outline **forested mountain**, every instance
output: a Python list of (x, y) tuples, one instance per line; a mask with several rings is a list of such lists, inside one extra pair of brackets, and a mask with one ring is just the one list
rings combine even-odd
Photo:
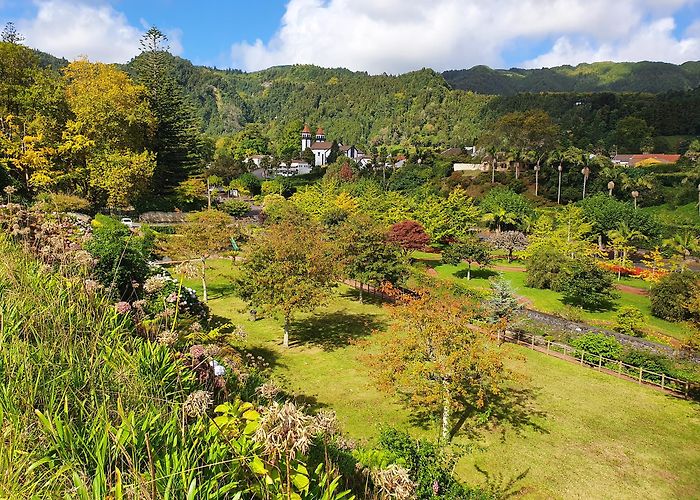
[(486, 66), (476, 66), (470, 69), (445, 71), (442, 75), (453, 88), (492, 95), (512, 95), (525, 92), (638, 92), (659, 93), (690, 90), (700, 86), (700, 62), (687, 62), (681, 65), (658, 62), (621, 63), (600, 62), (573, 66), (567, 65), (553, 68), (529, 69), (514, 68), (509, 70), (492, 69)]
[[(266, 137), (274, 143), (288, 142), (296, 144), (298, 131), (304, 123), (324, 127), (329, 138), (366, 148), (376, 145), (430, 146), (441, 147), (469, 145), (476, 141), (496, 118), (508, 112), (535, 109), (544, 109), (568, 136), (567, 141), (580, 147), (606, 148), (618, 143), (615, 136), (618, 122), (628, 116), (643, 119), (649, 128), (649, 135), (657, 138), (656, 150), (667, 152), (676, 150), (680, 139), (700, 135), (700, 84), (700, 63), (689, 62), (679, 66), (665, 63), (597, 63), (538, 70), (493, 70), (483, 66), (440, 74), (428, 69), (397, 76), (368, 74), (339, 68), (329, 69), (308, 65), (281, 66), (253, 73), (196, 66), (187, 60), (168, 55), (175, 79), (183, 89), (201, 123), (202, 130), (211, 137), (234, 134), (249, 124), (260, 124)], [(40, 53), (41, 65), (57, 68), (66, 62)], [(139, 61), (137, 57), (123, 68), (136, 78)], [(669, 143), (665, 136), (674, 136)]]

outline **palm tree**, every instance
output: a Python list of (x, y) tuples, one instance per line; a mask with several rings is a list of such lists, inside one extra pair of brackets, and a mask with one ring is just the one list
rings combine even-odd
[(487, 151), (491, 159), (491, 168), (492, 172), (491, 184), (495, 184), (495, 171), (497, 163), (497, 157), (499, 152), (499, 148), (494, 145), (490, 145)]
[(486, 214), (482, 217), (482, 220), (487, 223), (491, 226), (495, 226), (497, 231), (497, 232), (501, 233), (502, 225), (512, 225), (516, 224), (518, 219), (517, 214), (508, 211), (503, 207), (499, 207), (493, 211)]
[(548, 164), (553, 165), (558, 164), (557, 168), (558, 172), (558, 183), (557, 200), (557, 204), (560, 204), (561, 198), (561, 186), (562, 180), (563, 164), (565, 157), (564, 150), (556, 150), (551, 153), (548, 159)]
[(689, 231), (686, 231), (681, 234), (676, 234), (671, 238), (663, 240), (662, 246), (671, 250), (676, 254), (681, 257), (681, 267), (684, 267), (685, 260), (694, 253), (700, 252), (700, 242), (696, 236)]
[[(633, 250), (636, 248), (632, 244), (639, 241), (646, 240), (647, 238), (643, 233), (638, 230), (630, 228), (626, 222), (622, 222), (616, 230), (612, 230), (607, 233), (608, 237), (611, 241), (615, 252), (615, 259), (621, 252), (621, 267), (625, 267), (629, 250)], [(618, 272), (618, 280), (621, 276), (621, 269)]]

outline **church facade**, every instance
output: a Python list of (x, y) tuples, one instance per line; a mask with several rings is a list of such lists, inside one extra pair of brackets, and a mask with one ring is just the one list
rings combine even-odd
[[(311, 129), (306, 125), (301, 134), (301, 151), (303, 152), (309, 149), (314, 153), (314, 162), (315, 166), (323, 166), (327, 164), (328, 157), (330, 156), (332, 147), (332, 141), (327, 141), (324, 130), (319, 127), (316, 132), (315, 137), (312, 137)], [(365, 155), (354, 146), (345, 146), (339, 143), (338, 145), (340, 154), (357, 161)]]

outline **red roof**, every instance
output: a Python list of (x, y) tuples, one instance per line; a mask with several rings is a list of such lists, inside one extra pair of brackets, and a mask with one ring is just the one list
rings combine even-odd
[(324, 130), (320, 127), (319, 127), (316, 133), (317, 137), (319, 135), (325, 135), (325, 134)]
[(630, 158), (629, 163), (633, 165), (642, 161), (651, 159), (656, 160), (660, 163), (675, 163), (681, 159), (681, 155), (677, 154), (640, 154), (638, 155), (634, 155)]
[(310, 134), (311, 132), (310, 128), (308, 124), (306, 124), (303, 129), (302, 133), (306, 133)]
[(332, 142), (326, 141), (320, 142), (322, 141), (317, 141), (311, 145), (311, 149), (314, 150), (330, 150), (332, 146)]

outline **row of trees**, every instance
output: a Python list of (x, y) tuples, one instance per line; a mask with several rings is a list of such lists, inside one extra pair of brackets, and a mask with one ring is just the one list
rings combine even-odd
[(97, 206), (128, 206), (143, 196), (167, 193), (202, 167), (206, 151), (193, 110), (173, 77), (167, 54), (167, 37), (153, 27), (142, 39), (142, 52), (132, 64), (133, 73), (129, 75), (115, 66), (78, 60), (57, 71), (40, 65), (40, 61), (35, 52), (22, 45), (17, 37), (0, 42), (0, 71), (4, 75), (0, 95), (0, 182), (12, 184), (26, 197), (42, 192), (63, 192), (87, 198)]

